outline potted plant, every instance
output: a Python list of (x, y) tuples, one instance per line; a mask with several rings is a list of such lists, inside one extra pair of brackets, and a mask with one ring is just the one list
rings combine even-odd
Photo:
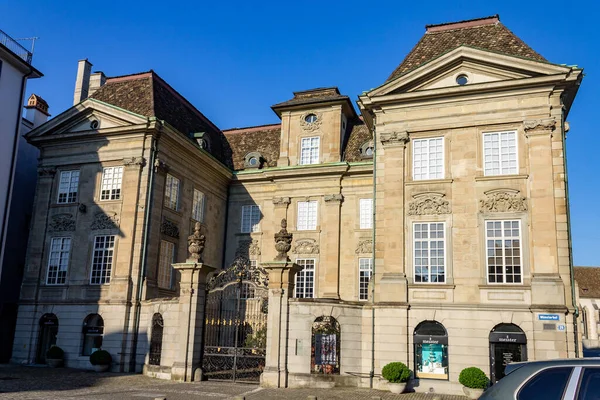
[(382, 370), (382, 374), (383, 378), (389, 382), (389, 388), (392, 393), (399, 394), (403, 392), (406, 386), (407, 381), (410, 377), (411, 373), (410, 369), (402, 362), (393, 362), (384, 366)]
[(90, 358), (90, 362), (94, 367), (95, 372), (104, 372), (108, 370), (112, 362), (112, 358), (109, 352), (105, 350), (98, 350), (91, 354)]
[(478, 399), (482, 395), (484, 391), (489, 385), (489, 380), (485, 373), (480, 369), (476, 367), (470, 367), (462, 370), (459, 376), (459, 381), (463, 386), (463, 390), (466, 395), (471, 399)]
[(64, 352), (59, 346), (53, 345), (46, 351), (46, 362), (51, 368), (55, 368), (63, 366), (64, 356)]

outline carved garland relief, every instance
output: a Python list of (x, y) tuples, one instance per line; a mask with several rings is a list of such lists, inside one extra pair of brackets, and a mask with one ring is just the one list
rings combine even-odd
[(412, 196), (414, 200), (409, 203), (408, 215), (434, 215), (447, 214), (451, 213), (449, 201), (444, 199), (445, 195), (441, 193), (429, 192), (431, 193), (423, 193)]
[(177, 225), (173, 222), (165, 218), (162, 223), (160, 227), (160, 229), (161, 233), (174, 238), (179, 238), (179, 229)]
[(319, 254), (320, 249), (315, 239), (298, 239), (295, 243), (291, 253), (298, 254)]
[(119, 222), (118, 218), (116, 213), (111, 213), (99, 212), (94, 215), (94, 219), (91, 225), (91, 230), (114, 229), (118, 228)]
[(373, 246), (372, 239), (363, 239), (365, 240), (360, 240), (357, 247), (355, 251), (356, 254), (363, 254), (372, 253), (373, 251)]
[(76, 226), (75, 225), (75, 220), (72, 214), (68, 213), (63, 213), (61, 214), (57, 214), (52, 216), (49, 225), (49, 231), (54, 232), (58, 232), (75, 231)]
[(519, 190), (507, 189), (497, 189), (485, 192), (486, 198), (485, 200), (480, 200), (480, 212), (484, 213), (489, 212), (518, 212), (527, 211), (526, 198), (520, 195)]

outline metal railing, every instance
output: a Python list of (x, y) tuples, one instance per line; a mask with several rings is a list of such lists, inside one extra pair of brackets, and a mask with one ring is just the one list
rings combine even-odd
[(14, 39), (4, 32), (5, 31), (0, 30), (0, 44), (4, 45), (7, 48), (29, 64), (33, 63), (32, 62), (32, 53), (25, 48)]

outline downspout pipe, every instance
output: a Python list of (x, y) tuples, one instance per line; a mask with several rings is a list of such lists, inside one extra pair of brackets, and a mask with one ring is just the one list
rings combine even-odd
[(138, 274), (138, 288), (136, 293), (136, 297), (134, 321), (134, 327), (132, 345), (132, 352), (130, 360), (130, 371), (135, 373), (137, 354), (137, 348), (140, 322), (142, 293), (146, 275), (148, 239), (150, 233), (151, 223), (151, 214), (153, 203), (153, 191), (155, 176), (155, 166), (156, 156), (158, 152), (158, 138), (153, 135), (152, 139), (150, 159), (148, 166), (149, 170), (147, 188), (146, 205), (144, 219), (144, 231), (140, 266)]
[(375, 124), (373, 124), (373, 183), (372, 206), (372, 272), (370, 281), (371, 285), (371, 299), (372, 305), (371, 309), (372, 313), (371, 336), (371, 367), (369, 375), (370, 384), (370, 388), (373, 388), (374, 381), (375, 359), (375, 281), (376, 263), (375, 265), (376, 258), (375, 254), (376, 242), (376, 213), (377, 175), (376, 162), (377, 158), (377, 137)]

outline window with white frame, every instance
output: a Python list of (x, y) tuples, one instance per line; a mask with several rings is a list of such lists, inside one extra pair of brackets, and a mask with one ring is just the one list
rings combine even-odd
[(49, 285), (58, 285), (66, 283), (66, 279), (69, 261), (71, 242), (71, 238), (62, 237), (64, 238), (52, 238), (50, 248), (46, 283)]
[(315, 259), (297, 259), (295, 263), (303, 269), (296, 274), (296, 282), (294, 290), (294, 298), (314, 298), (314, 287), (315, 265)]
[(101, 200), (119, 200), (121, 197), (121, 190), (123, 174), (123, 169), (122, 165), (117, 167), (107, 167), (103, 169), (101, 189)]
[(368, 300), (368, 292), (369, 284), (372, 274), (372, 258), (359, 258), (359, 300)]
[(522, 284), (522, 279), (521, 233), (520, 220), (495, 220), (493, 221), (486, 221), (486, 261), (488, 273), (488, 283)]
[(427, 222), (423, 223), (413, 223), (414, 271), (414, 279), (415, 283), (444, 283), (446, 274), (445, 249), (445, 223), (441, 222)]
[(90, 283), (93, 284), (108, 284), (110, 283), (113, 260), (114, 255), (115, 235), (106, 235), (104, 236), (96, 236), (94, 240), (94, 246), (92, 264)]
[(319, 157), (320, 137), (309, 137), (301, 139), (301, 146), (300, 163), (301, 165), (318, 164), (319, 162)]
[(80, 171), (78, 170), (73, 170), (71, 171), (61, 171), (60, 176), (58, 194), (57, 203), (61, 204), (77, 202), (78, 191), (78, 187)]
[(439, 137), (437, 138), (417, 139), (413, 140), (413, 180), (444, 179), (444, 137)]
[(517, 141), (515, 130), (506, 132), (484, 133), (483, 136), (484, 160), (484, 175), (488, 176), (514, 174), (518, 174)]
[(360, 229), (372, 229), (373, 213), (373, 203), (372, 199), (360, 199), (359, 210), (360, 208), (360, 213), (359, 217), (360, 223)]
[(242, 206), (241, 227), (241, 232), (244, 233), (259, 232), (259, 224), (261, 216), (260, 207), (257, 205), (248, 205)]
[(194, 188), (193, 198), (192, 213), (192, 218), (199, 222), (204, 222), (205, 198), (204, 193)]
[(178, 210), (179, 201), (180, 180), (177, 178), (167, 173), (165, 189), (164, 205), (169, 208), (174, 210)]
[(317, 201), (306, 201), (304, 202), (298, 202), (297, 226), (297, 230), (316, 230), (317, 224)]
[(157, 279), (158, 287), (165, 289), (172, 289), (172, 265), (175, 259), (175, 244), (168, 241), (162, 240), (161, 243), (159, 257), (159, 261)]

